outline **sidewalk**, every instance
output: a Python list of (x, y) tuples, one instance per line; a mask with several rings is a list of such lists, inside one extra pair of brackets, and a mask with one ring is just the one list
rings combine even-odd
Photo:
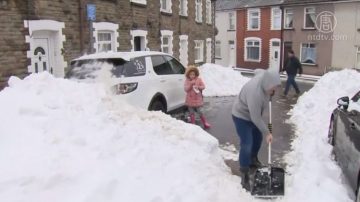
[[(321, 76), (307, 75), (302, 74), (301, 76), (297, 76), (296, 79), (296, 80), (303, 81), (311, 82), (313, 83), (317, 81), (321, 78)], [(233, 68), (234, 70), (239, 71), (243, 74), (246, 75), (252, 75), (254, 74), (254, 70), (250, 69), (240, 68)], [(285, 72), (281, 72), (280, 75), (281, 79), (286, 80), (287, 76)]]

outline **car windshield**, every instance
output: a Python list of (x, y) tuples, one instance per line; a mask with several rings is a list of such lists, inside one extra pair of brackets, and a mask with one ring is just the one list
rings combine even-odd
[(145, 62), (144, 58), (138, 58), (132, 59), (129, 61), (117, 58), (115, 59), (99, 59), (79, 60), (73, 61), (69, 70), (66, 75), (67, 78), (82, 79), (80, 80), (94, 79), (100, 76), (105, 74), (104, 73), (110, 77), (120, 78), (123, 77), (129, 77), (140, 76), (144, 75), (146, 71)]

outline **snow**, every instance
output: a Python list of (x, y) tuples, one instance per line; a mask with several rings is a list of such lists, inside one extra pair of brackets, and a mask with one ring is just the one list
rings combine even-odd
[(159, 112), (150, 112), (134, 108), (107, 93), (101, 85), (89, 83), (80, 83), (63, 79), (56, 79), (47, 73), (29, 75), (23, 80), (12, 77), (7, 88), (0, 92), (0, 111), (4, 114), (0, 118), (0, 160), (2, 164), (0, 168), (0, 201), (13, 202), (41, 202), (45, 201), (60, 202), (96, 202), (127, 201), (136, 202), (185, 201), (189, 202), (228, 201), (241, 198), (248, 202), (251, 198), (240, 186), (240, 179), (232, 175), (230, 170), (225, 164), (220, 154), (218, 141), (199, 127), (179, 121)]
[[(0, 111), (4, 114), (0, 118), (0, 162), (0, 201), (13, 202), (105, 202), (120, 201), (143, 202), (189, 202), (262, 201), (254, 199), (240, 187), (240, 177), (232, 175), (223, 158), (233, 159), (237, 157), (235, 146), (229, 145), (219, 146), (218, 141), (198, 126), (184, 123), (159, 112), (150, 112), (132, 107), (107, 91), (108, 87), (94, 83), (80, 83), (69, 80), (56, 78), (45, 72), (38, 74), (33, 74), (22, 80), (12, 76), (9, 82), (9, 86), (0, 92)], [(312, 89), (300, 97), (292, 112), (290, 121), (296, 126), (296, 136), (292, 144), (292, 151), (286, 155), (286, 161), (289, 165), (286, 169), (286, 196), (275, 201), (294, 202), (316, 202), (320, 201), (337, 202), (351, 202), (351, 193), (343, 181), (341, 171), (331, 156), (331, 146), (327, 144), (327, 128), (331, 112), (336, 106), (336, 100), (343, 96), (351, 96), (360, 89), (360, 74), (349, 69), (338, 72), (328, 73), (319, 80)], [(248, 79), (232, 69), (206, 64), (199, 68), (207, 88), (203, 93), (207, 96), (221, 96), (238, 94), (242, 86)]]
[(351, 97), (360, 90), (360, 74), (353, 70), (344, 70), (339, 72), (332, 72), (325, 75), (318, 81), (310, 91), (301, 96), (292, 111), (292, 115), (290, 120), (296, 127), (296, 137), (292, 144), (293, 151), (286, 156), (286, 161), (289, 165), (286, 170), (291, 174), (287, 178), (287, 193), (284, 199), (288, 201), (299, 201), (316, 202), (320, 201), (335, 202), (343, 202), (352, 201), (352, 192), (345, 183), (341, 170), (331, 156), (331, 151), (332, 147), (327, 143), (328, 128), (330, 117), (332, 112), (337, 106), (337, 99), (344, 96)]
[(241, 72), (233, 69), (229, 67), (224, 67), (219, 65), (207, 63), (199, 67), (200, 76), (204, 81), (206, 87), (203, 92), (204, 96), (233, 96), (238, 94), (243, 86), (250, 78), (241, 75)]

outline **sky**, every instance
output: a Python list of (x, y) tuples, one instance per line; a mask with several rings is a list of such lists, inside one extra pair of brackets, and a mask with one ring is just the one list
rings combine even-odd
[[(243, 201), (263, 201), (254, 198), (240, 186), (240, 178), (232, 174), (224, 162), (226, 151), (219, 149), (219, 144), (217, 140), (198, 126), (185, 123), (160, 112), (151, 112), (132, 107), (120, 98), (109, 93), (107, 85), (96, 83), (80, 83), (55, 77), (45, 72), (31, 75), (22, 80), (16, 77), (11, 77), (8, 87), (0, 92), (0, 111), (4, 114), (0, 118), (0, 162), (0, 201), (13, 202), (113, 202), (117, 201), (146, 202), (204, 202)], [(360, 87), (360, 74), (350, 69), (327, 74), (320, 79), (311, 90), (301, 96), (291, 112), (290, 122), (295, 125), (296, 134), (292, 144), (292, 151), (284, 157), (289, 165), (286, 169), (286, 196), (275, 201), (304, 202), (333, 201), (350, 202), (352, 197), (339, 168), (331, 155), (331, 148), (326, 142), (328, 122), (331, 112), (336, 106), (336, 99), (342, 96), (355, 94)], [(200, 67), (201, 76), (204, 80), (207, 88), (204, 92), (205, 96), (215, 96), (236, 95), (248, 79), (232, 69), (210, 64)]]

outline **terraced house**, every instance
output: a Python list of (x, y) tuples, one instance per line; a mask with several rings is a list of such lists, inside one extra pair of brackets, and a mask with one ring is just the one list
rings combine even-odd
[(132, 51), (149, 50), (167, 52), (178, 58), (185, 65), (190, 64), (200, 64), (211, 61), (211, 39), (213, 35), (213, 12), (211, 0), (0, 0), (0, 88), (4, 87), (9, 77), (13, 75), (23, 77), (32, 72), (50, 71), (55, 77), (63, 77), (71, 60), (83, 54), (108, 51)]

